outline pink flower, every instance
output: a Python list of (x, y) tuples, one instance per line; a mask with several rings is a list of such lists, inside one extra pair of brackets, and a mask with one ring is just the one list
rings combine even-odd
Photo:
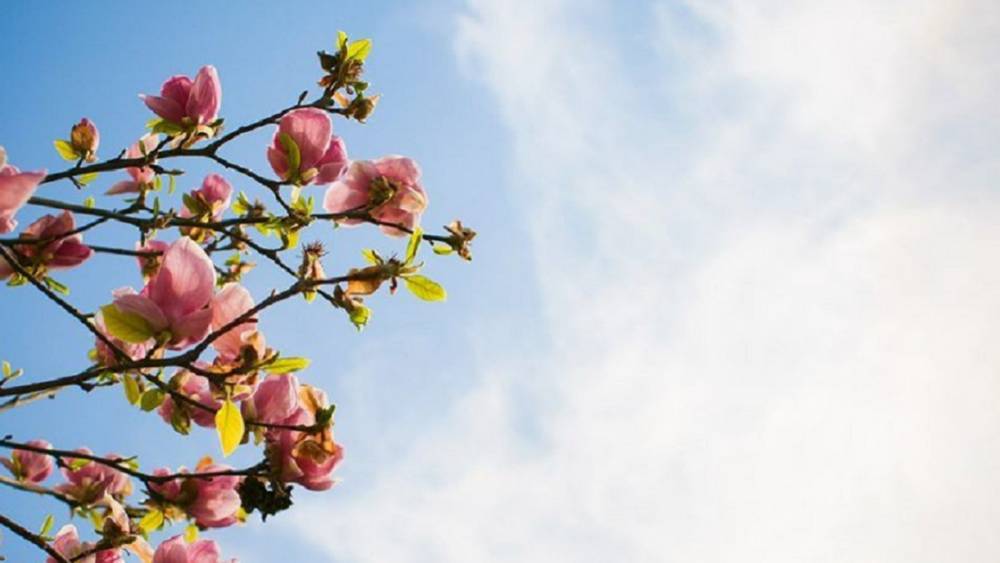
[[(150, 187), (155, 177), (155, 171), (149, 166), (131, 167), (125, 169), (126, 173), (133, 179), (116, 183), (107, 191), (105, 195), (113, 195), (125, 193), (138, 193)], [(126, 159), (136, 159), (152, 152), (159, 143), (159, 137), (155, 135), (145, 135), (128, 149), (125, 155)], [(155, 163), (155, 158), (151, 163)]]
[(193, 81), (188, 76), (178, 75), (170, 77), (162, 84), (160, 96), (140, 95), (140, 97), (153, 112), (168, 122), (179, 125), (208, 125), (217, 120), (222, 98), (221, 86), (216, 69), (209, 64), (201, 68)]
[[(335, 482), (331, 475), (343, 458), (343, 448), (333, 440), (332, 430), (328, 427), (321, 430), (308, 432), (281, 428), (269, 429), (266, 434), (267, 445), (266, 450), (268, 458), (282, 481), (297, 483), (308, 489), (317, 491), (329, 489)], [(254, 409), (269, 422), (290, 426), (310, 426), (315, 425), (317, 412), (330, 406), (325, 393), (309, 385), (299, 385), (294, 375), (278, 376), (283, 379), (269, 378), (259, 386), (265, 390), (259, 398), (255, 395)], [(289, 385), (295, 386), (294, 405), (290, 405)], [(277, 414), (290, 410), (292, 415), (280, 420), (275, 420)]]
[[(105, 493), (116, 499), (121, 499), (132, 493), (132, 484), (127, 475), (102, 463), (72, 458), (66, 458), (67, 466), (61, 468), (61, 473), (67, 482), (56, 486), (55, 490), (65, 494), (84, 504), (90, 504), (104, 497)], [(80, 448), (75, 451), (92, 456), (92, 451), (86, 448)], [(107, 454), (105, 458), (110, 460), (121, 459), (121, 455)], [(77, 461), (84, 465), (73, 468)]]
[(203, 249), (186, 236), (172, 243), (164, 254), (160, 269), (139, 294), (122, 292), (115, 297), (114, 304), (119, 311), (138, 315), (147, 321), (154, 334), (162, 334), (169, 330), (168, 347), (174, 350), (181, 350), (202, 340), (208, 334), (212, 319), (212, 309), (208, 306), (213, 296), (215, 283), (215, 272), (213, 264)]
[(220, 174), (210, 174), (204, 178), (201, 188), (190, 193), (190, 197), (193, 205), (196, 209), (191, 209), (185, 201), (185, 206), (180, 213), (180, 217), (204, 216), (209, 217), (213, 220), (219, 220), (224, 212), (229, 206), (233, 189), (231, 185)]
[[(55, 551), (67, 559), (71, 559), (78, 563), (124, 563), (120, 550), (116, 549), (101, 550), (95, 554), (79, 559), (74, 559), (79, 555), (93, 549), (95, 545), (91, 542), (81, 543), (77, 530), (74, 525), (66, 525), (59, 530), (52, 545)], [(56, 563), (54, 558), (48, 557), (45, 563)]]
[[(43, 481), (53, 472), (54, 464), (51, 457), (40, 453), (22, 450), (13, 450), (10, 459), (0, 457), (0, 464), (4, 465), (19, 481), (37, 484)], [(51, 444), (43, 440), (30, 440), (27, 445), (51, 450)]]
[(298, 394), (299, 388), (298, 379), (293, 375), (272, 375), (263, 380), (258, 386), (252, 398), (255, 415), (255, 419), (260, 422), (271, 423), (279, 423), (292, 417), (299, 407)]
[[(198, 526), (205, 528), (219, 528), (229, 526), (239, 521), (238, 514), (242, 504), (237, 489), (242, 477), (226, 475), (202, 478), (179, 478), (160, 483), (150, 483), (150, 488), (166, 501), (183, 509), (195, 522)], [(206, 458), (196, 466), (195, 474), (232, 470), (229, 466), (214, 464), (210, 459)], [(155, 470), (154, 475), (163, 476), (172, 474), (166, 468)], [(187, 469), (181, 468), (178, 473), (188, 474)]]
[(70, 143), (79, 155), (88, 162), (93, 162), (97, 159), (96, 155), (100, 142), (100, 134), (95, 124), (85, 117), (79, 123), (73, 126), (71, 130)]
[[(108, 331), (104, 322), (103, 314), (99, 309), (95, 316), (95, 326), (99, 332), (108, 338), (115, 346), (119, 350), (123, 352), (132, 360), (139, 360), (145, 357), (150, 348), (150, 343), (128, 343), (113, 335)], [(95, 348), (98, 362), (105, 367), (110, 367), (118, 365), (119, 361), (113, 349), (102, 339), (95, 337)]]
[(17, 211), (27, 202), (46, 175), (46, 171), (28, 172), (21, 173), (17, 167), (7, 164), (6, 153), (3, 147), (0, 147), (0, 234), (11, 232), (16, 228), (17, 222), (14, 218)]
[[(301, 185), (314, 183), (322, 185), (335, 181), (347, 166), (348, 162), (345, 143), (338, 136), (332, 136), (332, 126), (329, 116), (321, 110), (314, 108), (304, 108), (292, 111), (283, 116), (274, 135), (272, 143), (267, 150), (267, 157), (274, 171), (282, 180)], [(300, 161), (297, 169), (291, 169), (285, 145), (281, 141), (283, 135), (287, 135), (298, 147)]]
[(136, 244), (136, 250), (142, 252), (159, 252), (159, 255), (149, 256), (137, 256), (137, 261), (144, 280), (148, 282), (158, 272), (163, 259), (163, 255), (170, 246), (167, 242), (156, 240), (148, 240), (145, 245)]
[[(161, 543), (155, 552), (152, 563), (227, 563), (221, 559), (220, 551), (218, 545), (213, 540), (200, 540), (187, 544), (182, 536), (175, 536)], [(237, 559), (230, 559), (229, 563), (237, 563)]]
[[(244, 347), (249, 346), (253, 347), (257, 353), (258, 358), (262, 358), (264, 353), (264, 340), (257, 330), (256, 316), (253, 317), (229, 330), (214, 341), (213, 346), (224, 363), (234, 362), (239, 358)], [(218, 331), (253, 308), (255, 304), (251, 295), (242, 285), (231, 283), (224, 286), (220, 292), (212, 300), (212, 331)]]
[[(21, 265), (36, 275), (41, 275), (49, 271), (76, 267), (91, 257), (93, 251), (82, 243), (82, 235), (78, 233), (68, 236), (62, 236), (76, 228), (74, 216), (68, 211), (64, 211), (59, 215), (45, 215), (30, 225), (20, 236), (25, 239), (53, 239), (46, 244), (18, 244), (16, 248), (21, 257)], [(13, 268), (0, 256), (0, 279), (4, 279), (13, 273)]]
[[(417, 164), (411, 159), (398, 156), (390, 156), (372, 161), (353, 161), (345, 174), (327, 189), (324, 200), (324, 208), (330, 213), (341, 213), (371, 205), (370, 213), (377, 221), (401, 225), (411, 230), (418, 225), (420, 218), (428, 203), (427, 194), (419, 182), (421, 173)], [(387, 225), (381, 225), (382, 231), (391, 236), (405, 236), (407, 232)], [(347, 225), (354, 225), (364, 222), (359, 219), (343, 219), (338, 222)]]
[[(210, 411), (191, 405), (183, 405), (184, 410), (197, 425), (207, 428), (213, 428), (215, 424), (215, 410), (221, 407), (221, 403), (214, 397), (208, 379), (187, 371), (180, 371), (174, 377), (171, 384), (176, 386), (177, 392), (214, 410)], [(173, 424), (177, 406), (172, 396), (168, 394), (158, 409), (160, 416), (168, 423)]]

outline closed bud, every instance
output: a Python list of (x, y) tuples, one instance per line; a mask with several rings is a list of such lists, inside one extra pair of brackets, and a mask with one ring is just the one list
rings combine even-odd
[(70, 138), (71, 143), (73, 147), (82, 158), (88, 162), (94, 162), (97, 158), (96, 153), (98, 149), (100, 141), (100, 135), (96, 125), (87, 118), (83, 118), (80, 122), (72, 127)]

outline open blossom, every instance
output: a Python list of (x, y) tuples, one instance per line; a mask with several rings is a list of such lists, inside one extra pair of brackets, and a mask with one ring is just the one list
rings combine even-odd
[[(21, 450), (14, 450), (9, 459), (0, 457), (0, 463), (8, 469), (17, 480), (35, 484), (41, 483), (52, 473), (54, 466), (51, 456), (36, 452)], [(51, 449), (51, 444), (43, 440), (30, 440), (27, 445), (40, 448)]]
[[(241, 501), (237, 488), (242, 480), (239, 476), (224, 475), (202, 478), (173, 479), (162, 483), (150, 483), (150, 488), (166, 501), (179, 507), (199, 526), (205, 528), (215, 528), (226, 527), (238, 522)], [(195, 473), (205, 473), (232, 470), (230, 466), (216, 464), (206, 457), (196, 468)], [(153, 473), (159, 477), (172, 474), (168, 469), (160, 468)], [(182, 468), (177, 472), (186, 474), (187, 470)]]
[[(53, 541), (52, 546), (59, 554), (78, 563), (124, 563), (120, 549), (112, 549), (102, 550), (96, 553), (80, 559), (76, 559), (77, 556), (90, 551), (96, 546), (92, 542), (81, 542), (76, 527), (72, 525), (66, 525), (61, 528)], [(45, 563), (57, 563), (54, 558), (48, 557)]]
[[(130, 176), (131, 180), (125, 180), (115, 183), (105, 194), (112, 195), (126, 193), (138, 193), (152, 186), (155, 175), (155, 171), (149, 166), (125, 168), (125, 172)], [(146, 135), (127, 149), (125, 156), (128, 159), (136, 159), (152, 152), (159, 143), (159, 137), (155, 135)], [(150, 164), (155, 163), (154, 159)]]
[(219, 174), (210, 174), (204, 178), (201, 188), (193, 191), (189, 194), (191, 204), (195, 209), (190, 208), (187, 201), (180, 213), (181, 217), (203, 216), (215, 220), (219, 220), (224, 212), (229, 206), (233, 189), (227, 180)]
[[(284, 181), (288, 181), (301, 185), (315, 184), (324, 185), (334, 181), (339, 177), (348, 164), (346, 148), (342, 138), (332, 135), (332, 126), (329, 116), (321, 110), (314, 108), (302, 108), (290, 112), (283, 116), (274, 135), (272, 143), (267, 150), (267, 158), (275, 173)], [(292, 168), (288, 151), (281, 139), (286, 136), (297, 145), (299, 156), (299, 165), (297, 169)]]
[(18, 222), (13, 218), (17, 211), (27, 202), (46, 175), (46, 171), (28, 172), (22, 172), (14, 166), (7, 164), (6, 150), (0, 146), (0, 234), (12, 232), (16, 227)]
[(161, 118), (171, 123), (183, 126), (208, 125), (217, 120), (222, 98), (221, 86), (215, 66), (207, 65), (201, 68), (193, 81), (188, 76), (178, 75), (170, 77), (162, 84), (160, 96), (148, 95), (140, 95), (147, 106)]
[[(324, 199), (324, 208), (330, 213), (340, 213), (371, 205), (370, 215), (381, 222), (397, 224), (413, 230), (419, 223), (420, 217), (428, 203), (428, 197), (420, 182), (420, 168), (412, 159), (398, 156), (388, 156), (372, 161), (353, 161), (344, 175), (327, 189)], [(390, 236), (405, 236), (407, 232), (384, 224), (381, 230)], [(340, 224), (354, 225), (364, 222), (359, 219), (341, 219)]]
[[(232, 328), (213, 341), (213, 346), (224, 363), (236, 362), (240, 357), (245, 347), (252, 347), (258, 358), (263, 358), (265, 352), (264, 339), (257, 329), (256, 316), (252, 316), (246, 321)], [(220, 290), (212, 300), (212, 331), (218, 331), (246, 313), (255, 306), (254, 300), (248, 291), (241, 285), (234, 283), (228, 283)]]
[(100, 141), (100, 134), (95, 124), (87, 118), (83, 118), (79, 123), (73, 126), (71, 130), (70, 143), (79, 156), (88, 162), (93, 162), (97, 160), (96, 153), (99, 147)]
[(179, 535), (166, 540), (157, 547), (153, 558), (152, 563), (237, 563), (237, 559), (231, 559), (227, 561), (222, 560), (218, 545), (213, 540), (199, 540), (189, 544)]
[[(190, 405), (184, 404), (180, 406), (184, 415), (188, 417), (201, 427), (211, 428), (215, 426), (215, 411), (222, 405), (213, 395), (208, 378), (184, 370), (175, 374), (171, 381), (171, 385), (181, 394), (208, 407), (212, 408), (213, 412)], [(157, 411), (166, 423), (175, 424), (177, 416), (182, 413), (177, 413), (178, 406), (171, 395), (167, 395)], [(203, 364), (198, 367), (205, 367)]]
[[(266, 433), (267, 455), (280, 480), (297, 483), (308, 489), (317, 491), (329, 489), (335, 482), (331, 475), (343, 458), (343, 448), (333, 440), (332, 430), (328, 426), (319, 431), (308, 432), (281, 428), (269, 429)], [(309, 385), (300, 385), (294, 375), (270, 376), (260, 384), (253, 399), (253, 407), (258, 418), (270, 423), (291, 426), (310, 426), (317, 423), (317, 412), (330, 406), (325, 393)], [(282, 418), (281, 414), (290, 413), (287, 417)]]
[[(76, 228), (74, 216), (67, 210), (58, 215), (45, 215), (33, 223), (20, 234), (22, 239), (53, 239), (46, 244), (18, 244), (15, 248), (21, 257), (20, 264), (37, 276), (44, 275), (47, 271), (72, 268), (81, 264), (92, 256), (93, 250), (82, 243), (82, 234), (64, 235)], [(13, 274), (13, 268), (0, 256), (0, 280)]]
[[(132, 483), (126, 474), (104, 464), (94, 461), (78, 460), (84, 465), (73, 468), (77, 460), (69, 457), (66, 461), (68, 466), (60, 468), (63, 476), (67, 482), (56, 486), (55, 490), (65, 494), (84, 504), (90, 504), (104, 497), (105, 493), (116, 499), (121, 499), (132, 493)], [(83, 454), (92, 455), (91, 451), (86, 448), (80, 448), (75, 451)], [(115, 454), (106, 454), (105, 459), (123, 459)]]
[(213, 264), (203, 249), (187, 237), (182, 237), (169, 246), (164, 254), (159, 270), (139, 294), (123, 290), (116, 295), (113, 304), (120, 312), (138, 315), (146, 321), (154, 334), (159, 335), (169, 332), (168, 347), (175, 350), (183, 349), (200, 341), (208, 334), (212, 319), (212, 309), (208, 306), (214, 293), (215, 281), (215, 272)]

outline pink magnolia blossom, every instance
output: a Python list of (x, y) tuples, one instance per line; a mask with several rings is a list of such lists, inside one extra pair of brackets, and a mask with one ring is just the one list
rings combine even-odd
[[(207, 428), (215, 428), (215, 415), (214, 411), (221, 407), (221, 403), (214, 397), (208, 379), (185, 370), (177, 373), (173, 379), (172, 384), (177, 385), (177, 391), (193, 400), (213, 409), (213, 412), (190, 405), (186, 405), (186, 410), (190, 413), (190, 417), (197, 425)], [(168, 423), (172, 423), (175, 410), (177, 406), (172, 396), (168, 394), (158, 409), (160, 416)], [(207, 367), (202, 364), (198, 367)]]
[[(45, 480), (53, 472), (54, 464), (51, 456), (36, 452), (21, 450), (13, 450), (10, 459), (0, 457), (0, 463), (4, 466), (20, 481), (37, 484)], [(51, 444), (43, 440), (30, 440), (27, 445), (51, 450)]]
[[(16, 249), (22, 258), (21, 263), (37, 275), (51, 270), (68, 269), (78, 266), (91, 257), (93, 253), (92, 249), (82, 243), (82, 234), (64, 235), (76, 228), (74, 216), (67, 210), (58, 215), (45, 215), (33, 223), (21, 233), (21, 237), (27, 239), (52, 239), (52, 241), (44, 244), (29, 244), (17, 245)], [(6, 260), (0, 255), (0, 280), (10, 276), (14, 270)]]
[(298, 398), (299, 386), (297, 378), (292, 374), (285, 375), (271, 375), (264, 379), (258, 386), (253, 396), (252, 402), (255, 418), (259, 422), (275, 424), (291, 418), (299, 407), (299, 402)]
[[(220, 550), (216, 542), (209, 540), (199, 540), (189, 544), (179, 535), (166, 540), (157, 547), (153, 558), (152, 563), (227, 563), (221, 559)], [(228, 563), (237, 563), (237, 559), (230, 559)]]
[[(94, 324), (96, 329), (113, 343), (116, 348), (124, 353), (132, 360), (139, 360), (145, 357), (151, 346), (149, 342), (141, 343), (132, 343), (126, 342), (111, 334), (107, 329), (104, 320), (102, 311), (98, 310), (95, 316), (95, 320)], [(95, 337), (95, 344), (96, 358), (99, 363), (106, 367), (118, 366), (119, 360), (114, 351), (103, 339)]]
[[(324, 208), (330, 213), (340, 213), (370, 205), (374, 206), (369, 213), (376, 219), (382, 222), (397, 224), (413, 230), (419, 223), (420, 217), (428, 203), (427, 194), (419, 182), (421, 173), (418, 165), (411, 159), (398, 156), (388, 156), (372, 161), (353, 161), (344, 175), (327, 189), (324, 200)], [(405, 236), (407, 232), (388, 225), (381, 225), (382, 231), (391, 236)], [(359, 219), (341, 219), (340, 224), (355, 225), (364, 222)]]
[(190, 197), (196, 202), (196, 206), (202, 209), (190, 209), (186, 204), (180, 212), (180, 217), (188, 217), (205, 215), (216, 221), (220, 219), (230, 204), (233, 188), (225, 178), (217, 174), (210, 174), (204, 178), (201, 188), (191, 192)]
[[(263, 356), (265, 349), (263, 337), (257, 330), (256, 315), (246, 321), (232, 328), (213, 341), (213, 346), (218, 353), (223, 364), (237, 361), (244, 347), (249, 346), (253, 347), (259, 358)], [(212, 331), (218, 331), (253, 308), (255, 304), (251, 295), (242, 285), (231, 283), (224, 286), (212, 300)]]
[[(343, 448), (333, 440), (332, 430), (328, 427), (318, 432), (309, 432), (280, 428), (269, 429), (266, 434), (268, 458), (282, 481), (297, 483), (308, 489), (318, 491), (329, 489), (335, 484), (332, 474), (343, 458)], [(298, 385), (294, 400), (295, 404), (287, 418), (269, 421), (288, 426), (310, 426), (315, 424), (317, 412), (329, 406), (325, 392), (308, 385), (299, 385), (294, 377), (286, 374), (285, 379), (271, 382), (271, 377), (259, 386), (258, 394), (263, 387), (264, 391), (259, 399), (255, 396), (254, 405), (257, 415), (269, 418), (289, 408), (288, 384)]]
[[(292, 181), (301, 185), (315, 184), (323, 185), (335, 181), (341, 174), (348, 164), (346, 147), (342, 139), (332, 134), (332, 126), (329, 116), (321, 110), (314, 108), (305, 108), (292, 111), (283, 116), (274, 135), (272, 143), (267, 150), (267, 158), (275, 173), (284, 181)], [(300, 156), (300, 163), (297, 170), (291, 170), (289, 164), (289, 156), (280, 139), (284, 133), (297, 145)]]
[(222, 98), (221, 86), (215, 66), (207, 65), (201, 68), (193, 81), (188, 76), (178, 75), (170, 77), (162, 84), (160, 96), (140, 95), (140, 97), (151, 110), (164, 120), (179, 125), (207, 125), (217, 120)]
[[(132, 178), (114, 184), (106, 193), (106, 195), (113, 195), (125, 193), (138, 193), (151, 186), (155, 176), (155, 171), (149, 166), (125, 168), (125, 172)], [(159, 137), (155, 135), (146, 135), (127, 149), (125, 157), (129, 159), (136, 159), (152, 152), (159, 143)], [(155, 159), (150, 163), (155, 163)]]
[[(205, 528), (217, 528), (226, 527), (238, 522), (241, 502), (237, 488), (242, 481), (242, 477), (225, 475), (215, 477), (174, 479), (161, 483), (150, 483), (150, 488), (165, 500), (183, 509), (195, 522), (198, 526)], [(232, 470), (230, 466), (216, 464), (206, 457), (196, 468), (195, 473), (205, 473)], [(153, 473), (159, 476), (171, 475), (168, 469), (162, 468)], [(186, 469), (180, 468), (179, 473), (188, 473)]]
[(148, 282), (158, 272), (163, 259), (163, 255), (169, 247), (168, 242), (157, 240), (149, 240), (143, 245), (136, 243), (136, 250), (140, 252), (156, 252), (160, 253), (159, 255), (145, 256), (137, 256), (137, 261), (144, 280)]
[(27, 202), (46, 175), (46, 170), (34, 172), (22, 172), (14, 166), (7, 164), (6, 150), (0, 146), (0, 234), (11, 232), (16, 228), (17, 222), (14, 218), (17, 211)]
[[(71, 468), (76, 460), (71, 457), (65, 460), (69, 466), (61, 467), (61, 473), (67, 482), (56, 486), (54, 489), (71, 497), (84, 504), (90, 504), (102, 498), (107, 494), (116, 499), (121, 499), (132, 493), (132, 483), (126, 474), (102, 463), (90, 461), (75, 469)], [(80, 448), (75, 451), (83, 454), (92, 455), (91, 451), (86, 448)], [(105, 459), (123, 459), (115, 454), (106, 454)]]
[(73, 126), (71, 130), (70, 141), (71, 144), (78, 154), (88, 162), (93, 162), (97, 159), (96, 155), (100, 142), (100, 134), (95, 124), (87, 118), (83, 118), (79, 123)]
[[(124, 563), (120, 549), (112, 549), (102, 550), (96, 553), (80, 559), (76, 559), (77, 556), (89, 551), (95, 547), (95, 543), (87, 542), (81, 542), (76, 528), (73, 524), (61, 527), (51, 546), (64, 558), (73, 560), (78, 563)], [(54, 558), (48, 557), (45, 563), (57, 563)]]
[(181, 350), (202, 340), (208, 334), (212, 319), (212, 309), (208, 306), (214, 293), (216, 275), (213, 264), (203, 249), (187, 237), (182, 237), (169, 246), (163, 256), (160, 269), (139, 294), (124, 290), (115, 296), (114, 305), (119, 311), (138, 315), (147, 321), (155, 335), (169, 331), (168, 347), (174, 350)]

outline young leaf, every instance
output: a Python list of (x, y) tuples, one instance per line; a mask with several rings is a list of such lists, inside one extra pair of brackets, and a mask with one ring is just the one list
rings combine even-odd
[(94, 181), (98, 176), (98, 172), (94, 172), (90, 173), (84, 174), (77, 178), (78, 184), (85, 186)]
[(85, 207), (90, 208), (94, 208), (96, 205), (96, 201), (94, 197), (92, 196), (88, 196), (83, 202)]
[(100, 308), (105, 326), (110, 334), (128, 343), (143, 343), (155, 335), (152, 328), (146, 319), (135, 313), (122, 312), (115, 305), (111, 304)]
[(444, 288), (436, 282), (422, 275), (412, 275), (403, 278), (406, 285), (410, 292), (420, 299), (427, 301), (442, 301), (446, 299), (446, 292)]
[(284, 374), (302, 370), (307, 368), (310, 364), (309, 358), (295, 357), (288, 357), (286, 358), (278, 358), (264, 367), (269, 373), (280, 374)]
[(8, 361), (4, 360), (2, 363), (2, 373), (4, 379), (10, 378), (12, 371), (11, 365)]
[(244, 422), (239, 407), (228, 398), (223, 404), (216, 414), (215, 419), (216, 426), (223, 454), (227, 457), (234, 452), (239, 445), (243, 437), (244, 431)]
[(443, 244), (434, 244), (432, 248), (435, 254), (442, 255), (447, 255), (452, 254), (454, 250), (451, 246)]
[(338, 50), (342, 48), (347, 44), (348, 38), (347, 34), (343, 31), (337, 31), (337, 41), (336, 45)]
[(80, 156), (70, 143), (65, 140), (61, 139), (54, 141), (54, 146), (61, 158), (67, 161), (75, 161), (79, 160)]
[(50, 514), (46, 516), (40, 529), (38, 535), (43, 537), (47, 537), (49, 532), (52, 530), (54, 523), (54, 516)]
[(140, 531), (144, 534), (148, 534), (161, 528), (164, 522), (164, 515), (158, 508), (151, 508), (143, 517), (140, 521), (139, 524)]
[(368, 262), (373, 265), (378, 265), (382, 264), (382, 259), (375, 250), (371, 249), (363, 249), (362, 254), (363, 258)]
[(56, 292), (67, 296), (70, 292), (69, 288), (61, 283), (50, 277), (45, 277), (44, 280), (45, 284), (51, 289)]
[(138, 403), (140, 399), (141, 393), (136, 379), (126, 375), (123, 379), (123, 386), (125, 395), (129, 403), (134, 405)]
[(78, 471), (91, 463), (91, 460), (79, 458), (76, 458), (71, 461), (68, 464), (71, 471)]
[(299, 147), (293, 138), (286, 133), (282, 133), (278, 139), (286, 154), (288, 166), (288, 172), (289, 176), (288, 180), (293, 181), (297, 180), (300, 172), (301, 158)]
[(370, 52), (372, 47), (372, 43), (371, 39), (362, 39), (350, 43), (347, 50), (347, 59), (355, 59), (361, 62), (364, 62)]
[(358, 304), (349, 311), (349, 317), (351, 321), (360, 332), (369, 321), (371, 314), (371, 310), (366, 306)]
[(422, 240), (423, 232), (420, 227), (416, 227), (410, 237), (409, 240), (406, 252), (405, 264), (408, 265), (412, 263), (417, 254), (421, 240)]
[(150, 412), (160, 406), (165, 399), (165, 395), (159, 388), (153, 388), (144, 392), (141, 397), (140, 404), (141, 409), (146, 412)]
[(185, 529), (184, 534), (184, 538), (186, 542), (190, 544), (198, 540), (199, 532), (198, 527), (193, 523), (188, 525)]

